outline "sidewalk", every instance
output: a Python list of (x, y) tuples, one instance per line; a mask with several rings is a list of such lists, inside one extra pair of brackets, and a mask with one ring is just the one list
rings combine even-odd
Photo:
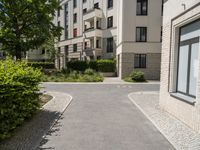
[(200, 148), (200, 134), (197, 133), (180, 121), (166, 112), (160, 109), (159, 104), (159, 93), (157, 92), (137, 92), (129, 94), (129, 97), (134, 104), (144, 113), (147, 117), (160, 131), (169, 141), (177, 150), (199, 150)]
[(0, 150), (35, 150), (39, 145), (42, 139), (46, 134), (53, 126), (55, 124), (56, 120), (60, 118), (61, 115), (70, 103), (72, 99), (72, 97), (66, 94), (57, 92), (51, 92), (47, 94), (54, 96), (54, 98), (46, 104), (44, 105), (42, 110), (39, 112), (31, 119), (26, 122), (20, 127), (15, 131), (14, 136), (7, 140), (0, 143)]

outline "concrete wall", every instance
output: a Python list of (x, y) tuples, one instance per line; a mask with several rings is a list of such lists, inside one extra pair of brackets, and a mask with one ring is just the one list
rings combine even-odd
[[(164, 9), (163, 32), (162, 56), (161, 67), (161, 75), (160, 98), (160, 104), (161, 108), (162, 108), (170, 113), (182, 121), (196, 131), (200, 133), (200, 77), (199, 75), (197, 86), (197, 96), (195, 100), (197, 102), (194, 104), (189, 104), (181, 100), (170, 95), (171, 92), (176, 92), (176, 83), (177, 57), (179, 33), (179, 28), (182, 26), (200, 18), (200, 4), (199, 0), (169, 0), (165, 2)], [(199, 71), (200, 74), (200, 67)], [(200, 62), (199, 65), (200, 66)]]

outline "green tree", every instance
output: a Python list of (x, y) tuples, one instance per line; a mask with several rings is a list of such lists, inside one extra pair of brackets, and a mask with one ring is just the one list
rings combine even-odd
[(0, 0), (0, 43), (2, 43), (2, 49), (11, 55), (16, 57), (17, 59), (21, 59), (23, 53), (31, 49), (36, 49), (41, 46), (47, 41), (49, 37), (53, 36), (54, 37), (59, 37), (61, 33), (62, 28), (57, 26), (53, 23), (53, 19), (55, 15), (56, 10), (59, 9), (59, 0)]

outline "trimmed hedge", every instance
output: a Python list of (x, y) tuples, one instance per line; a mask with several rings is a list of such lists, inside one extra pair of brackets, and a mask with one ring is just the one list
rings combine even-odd
[(70, 70), (81, 71), (85, 71), (88, 67), (88, 63), (85, 61), (71, 61), (67, 63), (67, 68)]
[(39, 89), (40, 91), (39, 85), (42, 75), (39, 69), (35, 69), (29, 66), (28, 65), (27, 63), (23, 62), (14, 62), (13, 60), (9, 59), (4, 61), (0, 61), (0, 140), (4, 139), (10, 136), (11, 133), (15, 128), (23, 123), (25, 119), (30, 118), (35, 111), (39, 108)]
[(101, 72), (115, 72), (116, 66), (116, 64), (114, 60), (99, 60), (97, 61), (98, 71)]
[(116, 64), (114, 60), (99, 60), (95, 61), (88, 61), (90, 62), (82, 61), (71, 61), (67, 63), (67, 68), (68, 70), (72, 70), (84, 72), (86, 69), (90, 69), (89, 68), (99, 72), (115, 72), (116, 68)]
[(34, 68), (47, 69), (55, 69), (55, 64), (51, 62), (28, 62), (28, 65), (34, 67)]

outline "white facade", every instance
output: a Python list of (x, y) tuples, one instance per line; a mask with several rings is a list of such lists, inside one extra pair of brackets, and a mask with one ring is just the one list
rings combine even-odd
[[(65, 67), (66, 60), (74, 60), (72, 59), (81, 60), (99, 59), (104, 58), (115, 58), (116, 48), (115, 48), (117, 37), (117, 9), (118, 1), (114, 0), (112, 6), (108, 9), (108, 0), (85, 0), (85, 2), (82, 0), (76, 0), (76, 7), (74, 7), (75, 0), (64, 0), (60, 3), (62, 8), (55, 18), (54, 22), (64, 28), (62, 32), (62, 37), (61, 35), (60, 40), (56, 46), (60, 49), (60, 53), (64, 56), (57, 61), (61, 67)], [(113, 38), (113, 48), (110, 52), (107, 48), (107, 38)], [(107, 21), (109, 17), (112, 17), (112, 23), (113, 21), (112, 27), (108, 28)], [(74, 23), (74, 15), (76, 14), (77, 21)], [(77, 36), (74, 36), (74, 29), (76, 29)], [(68, 30), (68, 34), (66, 38), (66, 30)]]
[[(140, 5), (137, 0), (120, 0), (119, 11), (120, 13), (118, 18), (118, 30), (117, 53), (117, 57), (119, 68), (118, 73), (120, 77), (123, 77), (135, 70), (144, 71), (146, 78), (151, 79), (159, 79), (160, 71), (160, 67), (161, 45), (161, 38), (162, 16), (162, 0), (148, 0), (146, 6), (144, 6), (146, 10), (143, 15), (137, 13), (138, 9), (138, 5)], [(134, 59), (136, 54), (143, 54), (146, 58), (145, 62), (147, 66), (136, 67), (134, 63)], [(141, 27), (146, 28), (146, 40), (142, 41), (137, 41), (136, 37), (137, 37), (136, 29)]]
[(200, 0), (166, 0), (164, 5), (163, 30), (162, 58), (161, 69), (160, 104), (162, 108), (175, 116), (196, 131), (200, 133), (200, 67), (200, 60), (199, 62), (200, 54), (200, 4)]
[[(62, 9), (57, 14), (55, 18), (55, 24), (59, 25), (64, 28), (60, 40), (56, 46), (61, 54), (61, 56), (56, 62), (58, 68), (65, 67), (67, 60), (84, 60), (99, 59), (116, 58), (118, 65), (118, 75), (122, 78), (126, 76), (136, 69), (144, 72), (147, 79), (159, 79), (160, 71), (161, 41), (162, 11), (162, 0), (62, 0), (61, 5)], [(136, 31), (138, 27), (144, 27), (146, 31), (145, 41), (137, 41), (136, 36)], [(138, 53), (141, 56), (145, 56), (145, 67), (140, 68), (140, 66), (136, 68), (135, 61), (137, 64), (135, 57)], [(78, 18), (76, 22), (74, 22), (74, 18)], [(78, 33), (75, 38), (74, 32)], [(68, 35), (65, 33), (67, 28)], [(108, 7), (110, 3), (112, 7)], [(76, 7), (73, 6), (76, 2)]]

